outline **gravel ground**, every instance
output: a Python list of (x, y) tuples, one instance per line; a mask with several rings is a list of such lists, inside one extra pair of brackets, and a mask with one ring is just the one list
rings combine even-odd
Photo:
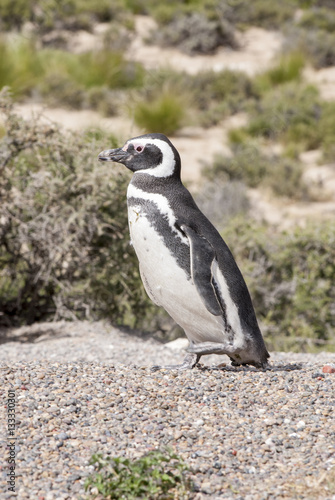
[[(192, 469), (191, 476), (195, 486), (191, 499), (234, 499), (247, 500), (270, 499), (335, 499), (335, 420), (334, 413), (335, 373), (323, 373), (323, 366), (335, 364), (335, 354), (308, 355), (287, 353), (272, 353), (270, 369), (265, 371), (249, 368), (233, 368), (226, 357), (206, 357), (205, 366), (189, 371), (165, 370), (151, 372), (149, 365), (182, 361), (183, 353), (180, 349), (164, 346), (152, 340), (134, 337), (101, 323), (67, 323), (61, 322), (2, 332), (0, 356), (0, 391), (2, 395), (0, 436), (2, 448), (14, 438), (8, 435), (6, 400), (10, 390), (15, 391), (16, 405), (16, 457), (16, 499), (57, 500), (86, 498), (83, 483), (93, 469), (87, 462), (95, 451), (114, 456), (137, 457), (150, 450), (167, 445), (173, 448)], [(10, 452), (6, 448), (2, 460), (0, 498), (15, 498), (7, 489), (5, 464)]]

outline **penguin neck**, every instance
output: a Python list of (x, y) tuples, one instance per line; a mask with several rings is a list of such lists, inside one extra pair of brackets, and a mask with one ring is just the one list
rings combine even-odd
[(182, 185), (179, 173), (174, 172), (173, 175), (166, 177), (155, 177), (149, 174), (138, 171), (133, 175), (130, 183), (135, 187), (139, 188), (143, 191), (152, 192), (161, 192), (167, 189), (175, 188)]

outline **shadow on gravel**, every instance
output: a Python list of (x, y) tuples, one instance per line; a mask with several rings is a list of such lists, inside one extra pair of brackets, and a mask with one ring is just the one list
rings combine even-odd
[(272, 372), (289, 371), (293, 371), (300, 370), (304, 368), (304, 363), (287, 363), (285, 364), (269, 365), (269, 367), (262, 369), (258, 369), (254, 367), (250, 366), (233, 367), (231, 366), (219, 366), (215, 367), (205, 366), (199, 366), (198, 368), (202, 371), (214, 371), (237, 372)]
[(50, 326), (46, 327), (40, 327), (35, 325), (35, 326), (16, 328), (4, 328), (0, 329), (0, 345), (11, 342), (26, 343), (36, 343), (57, 338), (65, 337), (69, 337), (69, 334), (65, 330), (58, 327), (54, 327)]

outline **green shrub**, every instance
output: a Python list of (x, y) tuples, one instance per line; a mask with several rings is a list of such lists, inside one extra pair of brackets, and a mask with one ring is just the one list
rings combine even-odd
[(323, 152), (324, 160), (328, 162), (335, 162), (335, 102), (323, 102), (321, 109), (321, 114), (319, 122), (315, 125), (318, 127), (321, 140), (320, 141), (320, 147), (322, 147)]
[(88, 19), (85, 19), (84, 23), (80, 22), (79, 18), (76, 19), (76, 0), (43, 0), (37, 2), (31, 12), (31, 19), (36, 25), (41, 33), (59, 28), (71, 28), (88, 29), (91, 27)]
[(292, 82), (278, 87), (266, 93), (261, 100), (254, 105), (250, 113), (250, 120), (249, 124), (244, 130), (253, 137), (261, 136), (275, 140), (281, 140), (285, 143), (292, 142), (301, 144), (302, 148), (309, 149), (313, 149), (318, 147), (322, 139), (317, 125), (322, 113), (322, 108), (318, 93), (314, 87), (297, 84)]
[(30, 14), (32, 6), (32, 1), (28, 0), (0, 0), (0, 31), (8, 31), (12, 29), (20, 29), (23, 24), (30, 18)]
[(147, 72), (145, 76), (142, 89), (139, 92), (139, 99), (146, 102), (155, 101), (159, 96), (167, 94), (179, 96), (183, 108), (188, 108), (190, 117), (196, 123), (200, 123), (205, 126), (210, 126), (215, 124), (230, 114), (247, 109), (250, 101), (256, 96), (253, 84), (250, 78), (242, 72), (226, 70), (217, 72), (213, 71), (205, 71), (201, 72), (196, 75), (191, 75), (184, 72), (179, 72), (168, 69), (159, 69), (159, 70)]
[(279, 141), (289, 150), (293, 149), (297, 152), (310, 149), (323, 148), (325, 161), (330, 161), (334, 158), (335, 128), (335, 103), (322, 101), (319, 97), (318, 92), (314, 87), (291, 82), (280, 86), (265, 93), (259, 101), (254, 101), (249, 108), (250, 119), (247, 126), (232, 130), (229, 135), (232, 143), (241, 143), (248, 142), (248, 137), (263, 137), (270, 140)]
[[(156, 21), (162, 26), (172, 22), (175, 19), (181, 16), (189, 15), (193, 13), (206, 13), (211, 7), (212, 2), (205, 3), (201, 0), (189, 0), (181, 2), (178, 0), (172, 0), (168, 2), (158, 2), (154, 0), (127, 0), (128, 4), (132, 5), (133, 11), (136, 4), (137, 9), (141, 9), (141, 13), (153, 16)], [(138, 11), (134, 13), (138, 13)]]
[(335, 65), (335, 36), (334, 32), (329, 32), (318, 29), (306, 29), (295, 27), (287, 30), (286, 40), (284, 45), (284, 49), (289, 50), (295, 50), (302, 51), (310, 61), (316, 69), (318, 69)]
[[(117, 89), (126, 89), (141, 86), (144, 73), (141, 66), (135, 63), (125, 61), (121, 53), (114, 53), (110, 51), (104, 50), (99, 52), (88, 52), (77, 56), (58, 51), (45, 51), (45, 61), (49, 58), (51, 62), (47, 70), (50, 77), (50, 81), (57, 81), (57, 76), (72, 84), (73, 89), (84, 90), (83, 101), (87, 103), (94, 103), (94, 99), (91, 99), (92, 93), (99, 94), (99, 103), (98, 107), (102, 109), (104, 97), (107, 108), (111, 100), (111, 94), (110, 90)], [(47, 90), (44, 94), (55, 95), (54, 91)], [(62, 101), (61, 92), (60, 94), (60, 102)]]
[[(73, 109), (82, 109), (85, 102), (86, 93), (83, 86), (75, 82), (68, 76), (59, 72), (53, 72), (50, 67), (50, 72), (39, 83), (38, 87), (40, 95), (43, 97), (43, 102), (55, 107), (60, 106), (67, 107)], [(93, 104), (91, 107), (94, 108)]]
[(116, 52), (125, 52), (132, 40), (135, 27), (135, 24), (131, 17), (121, 23), (115, 20), (115, 21), (109, 23), (109, 28), (104, 31), (102, 37), (103, 47), (108, 50)]
[(141, 85), (143, 74), (142, 67), (136, 63), (126, 61), (121, 53), (114, 53), (108, 50), (104, 50), (97, 52), (88, 52), (78, 55), (78, 65), (73, 67), (72, 77), (78, 82), (82, 82), (87, 89), (94, 86), (104, 85), (110, 88), (127, 88)]
[(125, 16), (125, 3), (121, 0), (113, 0), (112, 2), (109, 0), (100, 0), (97, 2), (94, 0), (75, 0), (77, 14), (84, 14), (92, 16), (92, 17), (95, 22), (108, 22), (115, 19), (119, 20)]
[(135, 87), (142, 84), (143, 71), (139, 64), (126, 61), (121, 53), (104, 50), (93, 52), (87, 52), (80, 54), (73, 54), (58, 50), (44, 49), (40, 54), (46, 74), (57, 75), (63, 75), (77, 84), (87, 89), (93, 87), (102, 86), (106, 86), (112, 89), (119, 88)]
[(299, 7), (306, 8), (325, 8), (334, 9), (334, 5), (333, 0), (294, 0), (298, 5)]
[(306, 228), (297, 228), (288, 232), (276, 233), (271, 229), (243, 219), (233, 220), (224, 232), (223, 236), (229, 243), (247, 281), (258, 318), (261, 322), (269, 348), (275, 350), (335, 350), (335, 236), (335, 228), (332, 221), (308, 225)]
[(309, 30), (316, 29), (330, 32), (334, 32), (335, 28), (335, 13), (333, 10), (324, 8), (312, 8), (304, 11), (301, 18), (297, 25)]
[(94, 488), (105, 498), (118, 500), (122, 498), (127, 500), (144, 499), (148, 500), (177, 498), (181, 500), (190, 498), (189, 494), (191, 483), (185, 479), (188, 468), (181, 458), (170, 449), (161, 451), (157, 450), (149, 452), (137, 459), (133, 460), (121, 457), (112, 458), (108, 456), (105, 458), (100, 454), (93, 455), (90, 464), (94, 465), (97, 469), (97, 473), (87, 479), (85, 485), (86, 491)]
[(86, 29), (90, 30), (96, 22), (108, 22), (114, 20), (121, 22), (127, 22), (129, 16), (129, 12), (125, 4), (122, 0), (117, 1), (103, 0), (96, 2), (91, 0), (0, 0), (0, 27), (4, 30), (8, 31), (17, 28), (21, 28), (23, 24), (27, 21), (33, 22), (38, 32), (44, 33), (54, 29)]
[(21, 39), (15, 40), (10, 43), (6, 43), (4, 39), (0, 38), (0, 89), (4, 86), (10, 86), (13, 90), (15, 96), (18, 97), (31, 94), (33, 88), (36, 87), (43, 77), (44, 72), (43, 65), (38, 53), (36, 51), (32, 42)]
[(307, 186), (302, 179), (302, 174), (303, 170), (300, 161), (275, 155), (263, 154), (257, 145), (251, 142), (233, 144), (233, 152), (232, 156), (215, 155), (213, 166), (204, 168), (204, 173), (211, 181), (238, 181), (243, 182), (250, 187), (255, 187), (262, 186), (271, 188), (273, 193), (279, 196), (283, 196), (295, 199), (311, 199), (311, 191)]
[(266, 0), (254, 0), (251, 2), (248, 0), (214, 0), (206, 2), (199, 0), (192, 0), (181, 2), (177, 0), (173, 0), (168, 3), (161, 3), (150, 0), (146, 2), (140, 1), (132, 0), (129, 2), (133, 7), (133, 12), (135, 4), (140, 12), (152, 15), (161, 26), (168, 24), (179, 18), (196, 13), (215, 23), (225, 20), (230, 27), (236, 26), (239, 28), (244, 28), (251, 25), (261, 26), (268, 29), (279, 29), (283, 23), (292, 19), (296, 9), (296, 5), (294, 1), (290, 0), (284, 0), (279, 3)]
[(221, 103), (225, 109), (225, 114), (232, 114), (246, 109), (250, 100), (256, 96), (256, 91), (251, 79), (244, 73), (227, 69), (218, 72), (212, 71), (205, 71), (198, 73), (195, 77), (190, 77), (188, 87), (194, 94), (194, 99), (198, 108), (203, 111), (207, 110), (212, 105), (217, 106)]
[(260, 26), (267, 29), (280, 29), (285, 22), (289, 21), (293, 18), (296, 8), (293, 2), (289, 0), (285, 0), (280, 2), (274, 2), (266, 0), (255, 0), (251, 2), (248, 0), (235, 0), (232, 2), (229, 0), (222, 2), (218, 2), (217, 7), (224, 14), (228, 20), (238, 28), (245, 28), (251, 25), (256, 26)]
[(174, 46), (189, 54), (197, 54), (195, 53), (208, 54), (213, 53), (220, 46), (228, 46), (233, 48), (237, 48), (237, 43), (232, 26), (224, 19), (208, 19), (206, 15), (200, 12), (192, 12), (192, 13), (174, 17), (168, 24), (162, 26), (151, 35), (150, 39), (151, 43), (155, 43), (164, 46)]
[(4, 124), (6, 132), (0, 143), (0, 307), (2, 324), (21, 324), (49, 318), (108, 318), (112, 321), (126, 323), (132, 326), (149, 317), (153, 307), (142, 288), (135, 255), (129, 244), (126, 202), (126, 189), (129, 178), (121, 167), (109, 164), (99, 164), (96, 157), (100, 150), (116, 146), (115, 138), (104, 136), (102, 140), (97, 133), (84, 136), (60, 132), (54, 125), (38, 123), (32, 120), (28, 123), (13, 113), (7, 97), (1, 93), (1, 108), (8, 118)]
[(133, 110), (134, 118), (136, 124), (148, 133), (153, 132), (159, 132), (168, 135), (173, 135), (176, 131), (180, 129), (183, 124), (186, 115), (185, 110), (185, 105), (181, 98), (167, 91), (166, 91), (151, 100), (138, 102)]
[(85, 98), (86, 107), (94, 109), (98, 111), (101, 115), (106, 116), (116, 116), (120, 109), (120, 103), (122, 103), (124, 99), (124, 91), (114, 91), (104, 86), (99, 86), (90, 88), (86, 93)]
[(269, 166), (267, 174), (264, 180), (264, 185), (269, 186), (274, 194), (276, 195), (298, 200), (312, 200), (317, 193), (314, 194), (312, 190), (312, 186), (309, 186), (302, 180), (303, 168), (300, 162), (291, 158), (280, 156), (275, 156), (268, 159)]
[(195, 75), (191, 75), (184, 72), (177, 72), (170, 69), (160, 69), (160, 70), (148, 72), (145, 77), (141, 98), (146, 101), (154, 100), (161, 94), (166, 92), (180, 97), (184, 108), (187, 107), (194, 122), (199, 123), (203, 126), (212, 126), (231, 114), (248, 109), (250, 102), (254, 99), (257, 94), (252, 81), (248, 76), (241, 72), (228, 70), (217, 71), (203, 71)]
[(279, 62), (271, 68), (263, 73), (255, 77), (254, 84), (257, 89), (262, 93), (270, 90), (275, 86), (296, 80), (300, 81), (305, 64), (305, 55), (301, 52), (292, 52), (281, 56)]
[(229, 181), (243, 181), (247, 186), (254, 187), (259, 186), (269, 171), (269, 162), (265, 156), (261, 154), (260, 150), (252, 144), (242, 144), (234, 147), (232, 156), (215, 155), (213, 165), (204, 169), (204, 173), (210, 180), (219, 179)]
[(330, 9), (334, 9), (334, 5), (333, 0), (310, 0), (311, 7), (312, 6), (329, 8)]
[[(70, 53), (62, 50), (48, 49), (37, 50), (33, 43), (20, 39), (10, 44), (6, 43), (0, 39), (0, 88), (6, 85), (11, 87), (15, 97), (20, 97), (34, 93), (35, 97), (40, 95), (54, 105), (60, 105), (64, 104), (78, 109), (92, 102), (89, 95), (92, 89), (101, 88), (100, 105), (102, 100), (103, 89), (107, 90), (135, 88), (143, 84), (144, 71), (140, 64), (126, 61), (121, 53), (107, 50), (77, 54)], [(107, 108), (110, 101), (110, 94), (104, 92)]]

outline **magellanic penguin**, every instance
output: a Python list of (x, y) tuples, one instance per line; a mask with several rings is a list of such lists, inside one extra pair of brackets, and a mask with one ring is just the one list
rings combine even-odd
[(143, 284), (149, 296), (157, 305), (162, 306), (184, 330), (189, 341), (188, 353), (180, 368), (193, 368), (203, 354), (227, 354), (234, 365), (249, 364), (259, 367), (265, 367), (269, 356), (262, 337), (248, 290), (241, 273), (228, 247), (218, 232), (197, 206), (188, 190), (183, 185), (180, 178), (181, 162), (179, 154), (166, 135), (154, 133), (129, 139), (122, 148), (101, 151), (99, 161), (112, 161), (121, 163), (134, 173), (127, 191), (128, 217), (131, 240), (138, 257)]

